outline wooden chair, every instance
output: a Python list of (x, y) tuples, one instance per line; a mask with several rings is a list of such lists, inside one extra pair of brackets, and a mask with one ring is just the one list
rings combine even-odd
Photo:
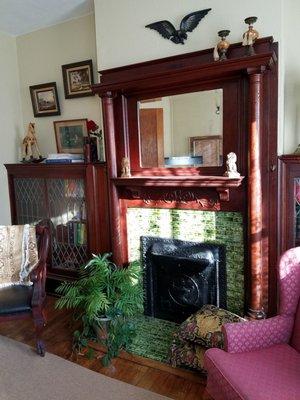
[(50, 240), (49, 231), (47, 227), (38, 225), (36, 228), (37, 242), (38, 247), (39, 261), (36, 267), (30, 274), (30, 278), (33, 283), (33, 286), (16, 285), (5, 287), (0, 289), (0, 322), (27, 318), (32, 317), (34, 322), (36, 337), (36, 347), (37, 353), (41, 356), (45, 356), (45, 346), (42, 337), (42, 332), (46, 322), (44, 308), (46, 297), (45, 289), (47, 257), (48, 257)]

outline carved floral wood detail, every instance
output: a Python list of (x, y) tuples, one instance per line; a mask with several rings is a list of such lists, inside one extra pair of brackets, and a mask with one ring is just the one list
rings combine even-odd
[(211, 195), (204, 196), (203, 190), (187, 189), (175, 189), (169, 188), (165, 189), (149, 188), (145, 189), (141, 188), (126, 188), (120, 193), (120, 197), (125, 198), (128, 200), (142, 200), (145, 205), (157, 206), (170, 204), (170, 205), (174, 203), (179, 206), (182, 205), (186, 205), (190, 203), (194, 203), (199, 210), (215, 211), (220, 211), (220, 203), (217, 198), (215, 198)]

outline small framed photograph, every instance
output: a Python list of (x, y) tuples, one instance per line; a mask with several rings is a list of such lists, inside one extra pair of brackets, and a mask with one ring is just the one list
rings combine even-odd
[(91, 86), (93, 83), (93, 71), (92, 60), (87, 60), (85, 61), (63, 65), (62, 68), (65, 96), (66, 99), (90, 96), (94, 95), (91, 90)]
[(75, 120), (54, 121), (54, 127), (56, 139), (57, 149), (58, 153), (83, 154), (84, 137), (88, 136), (87, 125), (87, 119), (73, 119)]
[(51, 82), (49, 83), (42, 84), (31, 86), (29, 87), (30, 91), (31, 98), (34, 116), (35, 117), (42, 117), (60, 115), (60, 109), (57, 91), (56, 82)]

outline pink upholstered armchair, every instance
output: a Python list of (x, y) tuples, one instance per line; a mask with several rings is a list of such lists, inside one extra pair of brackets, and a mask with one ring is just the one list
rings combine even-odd
[(300, 396), (300, 247), (288, 250), (281, 258), (279, 268), (280, 302), (280, 312), (278, 316), (264, 320), (247, 322), (225, 324), (223, 330), (225, 337), (225, 351), (216, 348), (210, 349), (205, 353), (205, 365), (208, 372), (207, 391), (215, 400), (299, 400)]

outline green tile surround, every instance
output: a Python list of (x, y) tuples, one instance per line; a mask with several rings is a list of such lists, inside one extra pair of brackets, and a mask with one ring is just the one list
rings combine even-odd
[(243, 227), (242, 214), (237, 212), (215, 212), (209, 211), (187, 210), (156, 209), (144, 208), (129, 208), (127, 212), (127, 219), (129, 258), (132, 261), (140, 259), (140, 236), (156, 236), (201, 242), (208, 241), (226, 245), (227, 275), (227, 300), (228, 310), (243, 315), (244, 299), (244, 258), (243, 235)]
[(176, 323), (142, 315), (134, 318), (132, 320), (136, 327), (136, 333), (131, 344), (127, 346), (126, 350), (132, 353), (155, 360), (166, 363), (169, 363), (170, 351), (174, 333), (177, 329), (178, 325)]

